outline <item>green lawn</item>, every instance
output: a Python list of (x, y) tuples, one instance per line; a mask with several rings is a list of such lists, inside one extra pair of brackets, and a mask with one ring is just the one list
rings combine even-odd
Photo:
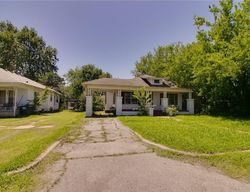
[[(250, 150), (250, 120), (207, 116), (200, 116), (177, 116), (172, 118), (164, 117), (119, 117), (120, 120), (126, 125), (147, 139), (164, 145), (174, 149), (198, 153), (214, 154), (224, 152), (228, 153), (223, 155), (213, 155), (209, 157), (196, 158), (196, 159), (203, 160), (211, 165), (216, 166), (233, 176), (250, 179), (250, 152), (238, 152), (242, 150)], [(161, 151), (161, 154), (168, 154), (170, 153)]]
[[(27, 164), (33, 160), (38, 156), (51, 144), (55, 141), (63, 138), (67, 138), (64, 136), (72, 131), (76, 132), (75, 130), (81, 126), (83, 122), (83, 113), (67, 111), (55, 113), (47, 113), (39, 115), (32, 115), (28, 117), (18, 118), (8, 118), (0, 119), (0, 180), (0, 184), (3, 184), (10, 178), (3, 176), (7, 171), (14, 170)], [(27, 129), (15, 129), (19, 126), (26, 126), (29, 125), (33, 125), (35, 128)], [(0, 191), (3, 190), (2, 186), (0, 185)]]

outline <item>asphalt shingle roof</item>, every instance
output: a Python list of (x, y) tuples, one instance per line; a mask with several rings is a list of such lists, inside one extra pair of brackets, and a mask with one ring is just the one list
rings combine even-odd
[[(32, 86), (37, 88), (44, 89), (46, 88), (46, 86), (32, 80), (12, 72), (5, 70), (1, 68), (0, 69), (0, 83), (20, 83), (26, 85)], [(53, 91), (58, 93), (58, 92), (54, 90), (49, 88), (49, 90)]]
[(127, 79), (111, 78), (102, 78), (85, 82), (82, 84), (87, 85), (99, 85), (114, 86), (139, 87), (177, 87), (170, 81), (166, 80), (162, 78), (163, 80), (163, 84), (159, 85), (153, 85), (146, 79), (151, 78), (156, 78), (156, 77), (145, 75), (131, 79)]

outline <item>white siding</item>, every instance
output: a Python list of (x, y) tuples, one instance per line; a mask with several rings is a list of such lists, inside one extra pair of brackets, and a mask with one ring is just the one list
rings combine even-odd
[[(48, 96), (46, 100), (42, 105), (42, 108), (44, 111), (57, 110), (59, 109), (59, 104), (60, 98), (59, 94), (53, 92), (49, 92)], [(58, 99), (56, 98), (57, 96), (58, 98)]]
[(29, 90), (25, 89), (18, 88), (17, 91), (17, 107), (26, 105), (28, 102), (28, 97), (29, 99), (28, 95), (28, 91)]

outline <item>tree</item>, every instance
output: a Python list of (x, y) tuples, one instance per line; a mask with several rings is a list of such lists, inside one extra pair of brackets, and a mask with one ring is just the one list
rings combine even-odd
[(215, 113), (225, 111), (232, 113), (243, 114), (249, 114), (250, 104), (249, 97), (250, 99), (250, 36), (249, 30), (250, 22), (249, 1), (246, 0), (241, 3), (234, 5), (232, 0), (224, 0), (220, 2), (220, 6), (210, 6), (209, 9), (213, 16), (214, 20), (211, 22), (202, 17), (195, 17), (195, 24), (198, 28), (197, 41), (202, 47), (202, 58), (194, 67), (195, 78), (194, 83), (199, 89), (198, 94), (203, 97), (207, 96), (203, 102), (207, 106), (207, 110)]
[(66, 88), (65, 89), (65, 95), (67, 99), (68, 100), (72, 99), (77, 100), (81, 101), (80, 102), (78, 106), (78, 109), (84, 110), (85, 106), (85, 96), (84, 91), (83, 82), (101, 78), (106, 77), (108, 78), (112, 77), (110, 73), (105, 72), (102, 70), (96, 67), (92, 64), (87, 64), (80, 67), (74, 68), (76, 69), (71, 69), (64, 75), (66, 79), (67, 84), (68, 84)]
[(145, 88), (140, 88), (142, 89), (135, 90), (133, 94), (133, 97), (137, 99), (138, 100), (139, 110), (139, 114), (142, 115), (147, 115), (148, 113), (149, 106), (151, 103), (151, 96), (149, 92), (145, 91)]
[(59, 90), (60, 90), (62, 85), (64, 85), (64, 79), (57, 74), (58, 73), (53, 72), (49, 72), (39, 79), (40, 82), (45, 85), (54, 89)]
[(100, 92), (94, 92), (93, 95), (93, 111), (103, 111), (105, 107), (104, 102), (102, 97), (102, 93)]
[(192, 75), (192, 65), (191, 61), (192, 53), (196, 48), (196, 44), (190, 44), (185, 46), (180, 43), (176, 43), (178, 44), (173, 44), (165, 46), (161, 46), (155, 49), (153, 53), (149, 52), (146, 56), (141, 57), (139, 61), (136, 62), (135, 69), (132, 73), (136, 76), (139, 76), (143, 74), (147, 74), (159, 77), (162, 77), (170, 79), (177, 85), (187, 87), (191, 87)]
[(0, 67), (24, 76), (33, 80), (37, 81), (49, 72), (53, 72), (56, 73), (58, 68), (57, 69), (56, 62), (58, 61), (56, 49), (46, 45), (46, 44), (42, 37), (38, 35), (38, 34), (34, 28), (29, 28), (26, 26), (20, 29), (19, 29), (9, 22), (0, 22)]
[(49, 91), (47, 87), (45, 89), (39, 93), (35, 92), (34, 103), (35, 110), (37, 110), (42, 104), (43, 103), (47, 100), (49, 93)]
[(250, 114), (250, 32), (250, 0), (245, 0), (240, 3), (234, 4), (232, 0), (220, 0), (219, 6), (213, 5), (209, 6), (209, 10), (213, 17), (213, 21), (208, 21), (205, 17), (195, 16), (194, 23), (197, 28), (197, 32), (196, 41), (192, 43), (184, 45), (179, 43), (171, 45), (161, 46), (141, 58), (136, 64), (133, 72), (136, 76), (145, 73), (156, 76), (168, 78), (180, 87), (188, 87), (193, 89), (194, 93), (201, 104), (201, 111), (208, 113), (213, 113), (246, 114)]

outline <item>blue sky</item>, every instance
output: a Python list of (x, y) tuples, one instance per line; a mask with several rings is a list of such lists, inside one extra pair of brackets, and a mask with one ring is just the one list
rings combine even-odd
[(149, 51), (161, 45), (178, 42), (186, 43), (195, 40), (196, 29), (193, 25), (193, 19), (194, 15), (204, 16), (211, 19), (211, 16), (208, 11), (208, 5), (215, 2), (211, 1), (189, 1), (130, 1), (124, 2), (118, 1), (96, 1), (92, 2), (80, 1), (71, 2), (67, 1), (61, 2), (56, 1), (52, 2), (47, 1), (37, 2), (0, 2), (0, 20), (9, 20), (16, 26), (21, 27), (25, 25), (35, 28), (48, 44), (58, 49), (58, 56), (60, 61), (58, 62), (59, 74), (62, 75), (72, 68), (90, 63), (95, 65), (111, 73), (114, 77), (127, 78), (132, 77), (131, 72), (134, 68), (135, 62)]

